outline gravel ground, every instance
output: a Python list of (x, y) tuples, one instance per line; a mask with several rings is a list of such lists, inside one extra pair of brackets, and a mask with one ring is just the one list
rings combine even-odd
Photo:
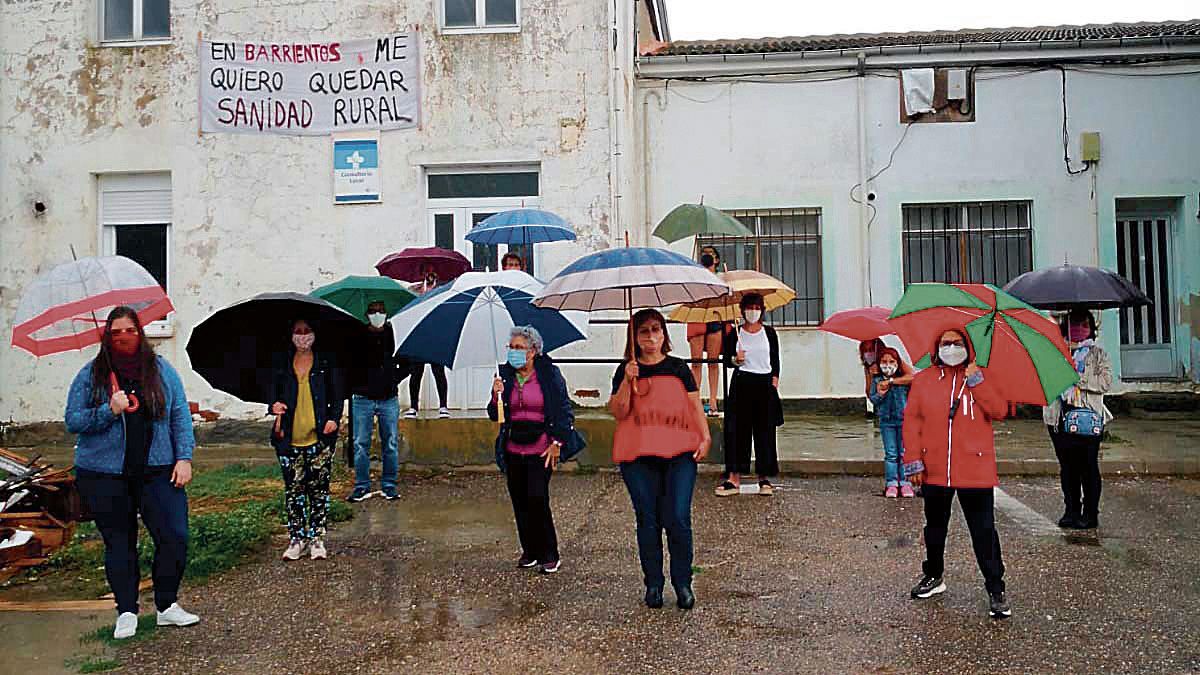
[[(564, 569), (550, 577), (515, 569), (515, 532), (503, 480), (494, 474), (405, 477), (396, 503), (373, 499), (357, 506), (358, 518), (330, 532), (330, 560), (283, 563), (274, 551), (195, 590), (184, 588), (183, 602), (205, 620), (195, 628), (164, 631), (150, 641), (123, 648), (120, 656), (131, 672), (225, 673), (514, 673), (751, 672), (876, 673), (941, 672), (1167, 673), (1200, 672), (1200, 480), (1107, 481), (1100, 534), (1035, 537), (1002, 513), (998, 515), (1014, 617), (1006, 622), (992, 622), (960, 514), (954, 517), (947, 549), (947, 594), (918, 604), (907, 599), (922, 558), (920, 502), (877, 498), (878, 480), (859, 478), (787, 479), (773, 498), (746, 495), (719, 501), (703, 476), (694, 507), (698, 605), (691, 613), (675, 610), (670, 589), (664, 610), (644, 608), (629, 500), (618, 476), (558, 475), (552, 484)], [(1056, 480), (1040, 479), (1005, 483), (1006, 491), (1047, 518), (1057, 519), (1060, 506)]]

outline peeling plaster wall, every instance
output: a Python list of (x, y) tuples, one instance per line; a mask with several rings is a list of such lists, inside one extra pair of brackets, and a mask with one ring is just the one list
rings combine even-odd
[[(96, 209), (96, 173), (169, 170), (174, 181), (170, 293), (177, 309), (173, 338), (159, 342), (158, 350), (183, 371), (190, 398), (232, 415), (261, 412), (216, 393), (188, 370), (184, 348), (192, 327), (216, 308), (263, 290), (307, 290), (350, 273), (373, 273), (372, 265), (386, 253), (409, 245), (432, 245), (424, 197), (422, 164), (430, 162), (540, 161), (542, 207), (560, 213), (577, 226), (580, 240), (545, 248), (541, 274), (547, 276), (578, 255), (610, 244), (608, 2), (559, 0), (522, 0), (522, 30), (515, 34), (439, 35), (433, 0), (375, 3), (362, 1), (182, 0), (172, 3), (171, 45), (115, 48), (96, 46), (94, 2), (3, 0), (0, 6), (0, 329), (7, 343), (21, 288), (39, 273), (68, 259), (71, 243), (81, 255), (97, 254), (101, 242)], [(333, 205), (330, 138), (197, 134), (197, 34), (230, 40), (291, 41), (369, 37), (414, 26), (422, 27), (422, 128), (381, 134), (382, 205)], [(35, 360), (27, 353), (0, 348), (0, 420), (33, 421), (61, 418), (65, 386), (95, 349)], [(45, 201), (48, 213), (34, 217), (33, 201)]]

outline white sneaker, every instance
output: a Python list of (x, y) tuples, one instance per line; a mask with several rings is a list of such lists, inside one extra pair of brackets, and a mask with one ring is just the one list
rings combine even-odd
[(304, 552), (306, 546), (304, 541), (299, 539), (292, 539), (288, 547), (283, 554), (283, 559), (288, 560), (298, 560)]
[(118, 615), (113, 635), (113, 638), (117, 640), (132, 638), (136, 633), (138, 622), (138, 617), (135, 613), (129, 612), (124, 612)]
[(317, 539), (312, 541), (310, 545), (310, 560), (327, 559), (327, 552), (322, 540)]
[(178, 603), (173, 603), (167, 610), (157, 613), (157, 626), (192, 626), (200, 621), (199, 617), (184, 610), (180, 607)]
[(445, 419), (450, 417), (450, 413), (449, 409), (445, 407), (441, 407), (438, 414), (439, 418)]
[(410, 408), (404, 411), (403, 416), (406, 419), (416, 419), (418, 416), (418, 412), (415, 408)]

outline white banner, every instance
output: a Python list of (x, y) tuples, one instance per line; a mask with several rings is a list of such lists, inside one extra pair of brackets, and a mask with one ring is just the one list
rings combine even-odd
[(340, 131), (401, 129), (415, 127), (419, 122), (420, 86), (419, 31), (374, 38), (336, 42), (276, 44), (209, 41), (200, 41), (200, 131), (298, 135), (325, 135)]

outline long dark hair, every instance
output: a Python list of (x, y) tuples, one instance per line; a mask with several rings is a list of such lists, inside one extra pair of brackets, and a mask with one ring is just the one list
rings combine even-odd
[(1061, 333), (1064, 339), (1068, 339), (1070, 324), (1085, 321), (1089, 327), (1089, 339), (1093, 339), (1097, 336), (1098, 328), (1094, 315), (1086, 309), (1080, 308), (1074, 308), (1060, 318), (1059, 325)]
[(136, 311), (129, 306), (118, 306), (109, 313), (101, 339), (100, 351), (92, 363), (92, 379), (93, 399), (96, 405), (102, 405), (108, 402), (111, 396), (110, 381), (113, 370), (112, 326), (116, 319), (127, 318), (131, 320), (138, 332), (140, 348), (137, 357), (140, 362), (141, 380), (140, 404), (144, 406), (152, 418), (159, 419), (163, 417), (166, 409), (165, 396), (154, 350), (145, 337), (144, 329)]
[(636, 336), (642, 325), (650, 321), (657, 321), (661, 325), (664, 337), (660, 352), (665, 356), (669, 354), (671, 349), (670, 339), (667, 330), (667, 322), (663, 315), (656, 309), (643, 309), (634, 314), (632, 318), (632, 329), (626, 337), (627, 342), (625, 349), (625, 359), (629, 360), (641, 355), (641, 349), (637, 342)]

